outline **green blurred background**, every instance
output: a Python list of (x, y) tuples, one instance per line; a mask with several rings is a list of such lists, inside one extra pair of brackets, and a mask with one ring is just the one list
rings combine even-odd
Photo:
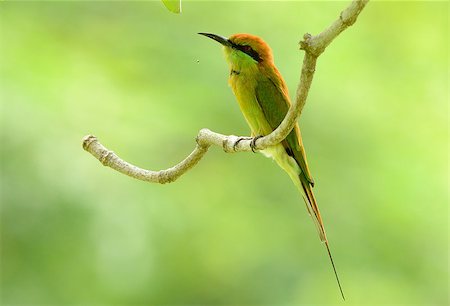
[[(198, 130), (205, 127), (224, 134), (248, 135), (247, 127), (227, 83), (228, 69), (219, 46), (196, 32), (210, 32), (226, 36), (242, 31), (262, 36), (273, 48), (275, 61), (293, 94), (298, 82), (302, 55), (297, 44), (305, 32), (318, 33), (332, 22), (349, 2), (184, 2), (182, 15), (174, 15), (157, 2), (4, 2), (0, 4), (1, 120), (1, 303), (12, 305), (118, 304), (165, 305), (259, 305), (342, 304), (329, 260), (301, 199), (287, 175), (270, 160), (259, 154), (224, 154), (220, 148), (212, 148), (198, 166), (171, 185), (157, 185), (134, 180), (104, 167), (81, 148), (82, 136), (95, 133), (103, 144), (134, 164), (156, 170), (174, 165), (193, 149)], [(315, 189), (347, 300), (346, 305), (446, 305), (448, 301), (448, 128), (448, 2), (370, 2), (354, 26), (339, 36), (320, 58), (311, 92), (300, 122), (315, 183)]]

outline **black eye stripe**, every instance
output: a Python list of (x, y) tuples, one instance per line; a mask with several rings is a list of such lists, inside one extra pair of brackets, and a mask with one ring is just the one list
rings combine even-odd
[(259, 62), (263, 61), (262, 60), (258, 53), (248, 45), (241, 45), (233, 44), (234, 47), (239, 50), (247, 54), (252, 57), (255, 61)]

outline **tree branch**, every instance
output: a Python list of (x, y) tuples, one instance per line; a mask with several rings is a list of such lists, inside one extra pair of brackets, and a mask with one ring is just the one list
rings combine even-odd
[[(210, 146), (221, 146), (227, 153), (252, 151), (252, 139), (248, 137), (240, 137), (232, 135), (223, 135), (203, 128), (198, 134), (196, 140), (197, 144), (193, 151), (181, 162), (170, 168), (158, 171), (151, 171), (137, 167), (121, 159), (113, 152), (104, 147), (95, 136), (90, 135), (83, 137), (83, 148), (90, 153), (104, 165), (129, 176), (140, 180), (162, 184), (172, 182), (196, 165), (206, 153)], [(296, 99), (281, 123), (272, 133), (256, 140), (254, 144), (254, 150), (261, 150), (279, 143), (286, 138), (296, 123), (305, 104), (314, 75), (317, 59), (337, 36), (348, 27), (355, 23), (358, 16), (369, 0), (354, 0), (329, 27), (317, 35), (305, 34), (300, 44), (300, 49), (305, 51), (299, 84), (297, 88)]]

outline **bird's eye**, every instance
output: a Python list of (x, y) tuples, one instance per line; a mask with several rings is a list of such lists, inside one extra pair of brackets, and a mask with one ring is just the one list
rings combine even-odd
[(248, 52), (253, 49), (248, 45), (244, 45), (243, 44), (242, 49), (244, 52)]
[(260, 62), (261, 60), (261, 59), (258, 53), (249, 45), (237, 45), (236, 48), (237, 49), (243, 52), (252, 57), (255, 61)]

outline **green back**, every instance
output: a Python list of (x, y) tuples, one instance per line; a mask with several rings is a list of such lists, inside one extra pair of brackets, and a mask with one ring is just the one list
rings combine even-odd
[[(261, 74), (261, 79), (258, 80), (255, 90), (255, 94), (258, 102), (264, 114), (266, 119), (273, 130), (277, 128), (284, 118), (288, 111), (290, 104), (287, 88), (281, 76), (277, 70), (267, 69), (266, 73)], [(313, 185), (314, 183), (309, 170), (298, 124), (296, 124), (293, 129), (282, 143), (287, 153), (295, 159), (301, 170), (304, 177)]]

